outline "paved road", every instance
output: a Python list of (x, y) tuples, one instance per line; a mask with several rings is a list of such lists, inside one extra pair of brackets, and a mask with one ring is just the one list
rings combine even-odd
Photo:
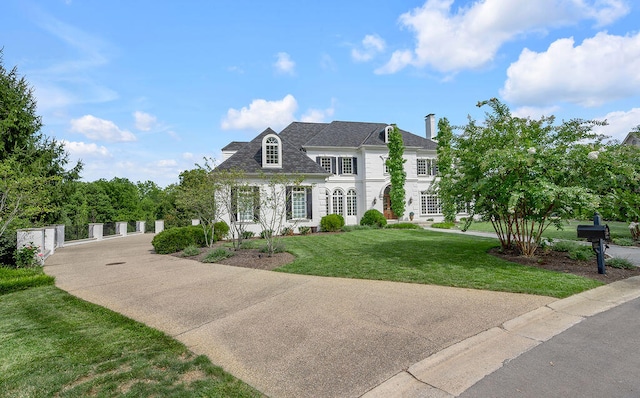
[[(547, 306), (559, 302), (547, 297), (401, 283), (304, 276), (202, 263), (152, 253), (151, 236), (147, 234), (58, 249), (46, 262), (44, 271), (56, 277), (57, 286), (83, 299), (106, 307), (161, 330), (183, 342), (195, 353), (208, 355), (213, 362), (272, 397), (359, 397), (366, 393), (370, 396), (407, 396), (409, 390), (421, 396), (449, 396), (446, 389), (417, 381), (407, 370), (420, 377), (429, 360), (452, 348), (471, 345), (480, 337), (485, 342), (495, 338), (513, 356), (532, 344), (528, 340), (500, 335), (504, 324), (542, 309), (554, 312)], [(474, 372), (466, 384), (478, 381)], [(507, 342), (514, 342), (515, 352)], [(384, 393), (391, 386), (392, 394)]]
[(508, 398), (517, 397), (528, 398), (551, 397), (581, 398), (620, 397), (640, 397), (640, 299), (636, 299), (589, 318), (511, 361), (497, 371), (488, 376), (462, 394), (460, 398)]

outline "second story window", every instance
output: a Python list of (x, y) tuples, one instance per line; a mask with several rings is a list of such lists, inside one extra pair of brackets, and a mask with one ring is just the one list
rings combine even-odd
[(435, 159), (417, 159), (417, 174), (420, 176), (435, 176), (437, 173), (437, 165)]
[(277, 168), (282, 167), (282, 146), (279, 138), (273, 134), (267, 136), (263, 139), (262, 150), (262, 167), (274, 168), (275, 167)]
[(341, 157), (342, 167), (342, 173), (340, 174), (354, 174), (353, 171), (353, 158), (349, 157), (343, 157), (342, 159)]
[(332, 159), (329, 157), (321, 157), (320, 160), (320, 166), (330, 173), (333, 173), (332, 164)]

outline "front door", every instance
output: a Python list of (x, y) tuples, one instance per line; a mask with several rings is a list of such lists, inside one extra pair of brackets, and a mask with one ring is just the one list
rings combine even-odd
[(383, 214), (386, 219), (397, 219), (397, 218), (392, 209), (391, 205), (390, 190), (390, 186), (389, 186), (385, 189), (383, 199)]

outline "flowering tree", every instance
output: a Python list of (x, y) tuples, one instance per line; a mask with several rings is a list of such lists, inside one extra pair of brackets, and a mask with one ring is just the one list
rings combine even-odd
[(562, 220), (574, 216), (577, 210), (591, 211), (598, 205), (598, 197), (590, 192), (584, 185), (583, 171), (588, 164), (587, 153), (600, 140), (591, 130), (598, 122), (579, 120), (573, 120), (554, 126), (554, 117), (544, 117), (539, 120), (514, 117), (507, 106), (496, 99), (479, 102), (478, 107), (486, 106), (491, 107), (482, 126), (470, 119), (462, 134), (453, 138), (452, 153), (455, 164), (453, 172), (443, 178), (451, 189), (440, 192), (456, 203), (468, 203), (473, 216), (477, 215), (491, 222), (503, 248), (516, 247), (520, 253), (531, 257), (540, 243), (542, 233), (552, 224), (560, 228)]

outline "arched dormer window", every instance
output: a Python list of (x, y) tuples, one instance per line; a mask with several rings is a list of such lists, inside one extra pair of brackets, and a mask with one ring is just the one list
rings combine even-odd
[(389, 125), (390, 126), (385, 127), (384, 134), (384, 142), (387, 143), (389, 142), (389, 135), (393, 130), (393, 126)]
[(282, 168), (282, 145), (280, 139), (275, 134), (271, 134), (264, 137), (262, 143), (262, 167), (269, 168)]

